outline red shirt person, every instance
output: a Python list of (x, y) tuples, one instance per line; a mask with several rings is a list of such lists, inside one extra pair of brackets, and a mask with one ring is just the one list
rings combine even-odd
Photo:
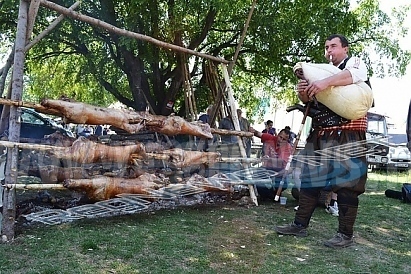
[(259, 132), (252, 128), (250, 128), (250, 132), (253, 132), (255, 136), (261, 138), (262, 143), (264, 144), (264, 153), (263, 162), (262, 166), (277, 171), (283, 170), (284, 169), (291, 154), (292, 148), (288, 141), (290, 135), (290, 131), (286, 129), (282, 129), (276, 137), (272, 135), (267, 133), (263, 133)]

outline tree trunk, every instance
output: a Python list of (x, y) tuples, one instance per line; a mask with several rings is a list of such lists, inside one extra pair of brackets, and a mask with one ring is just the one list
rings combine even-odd
[[(2, 109), (0, 117), (0, 134), (1, 134), (5, 133), (6, 129), (7, 131), (9, 127), (10, 106), (11, 105), (2, 105)], [(11, 98), (11, 84), (10, 82), (6, 98)], [(0, 99), (1, 101), (1, 97)]]
[(133, 108), (138, 111), (145, 111), (148, 104), (146, 101), (147, 95), (150, 96), (149, 87), (145, 78), (144, 71), (144, 67), (141, 61), (138, 57), (134, 56), (133, 53), (127, 50), (121, 50), (125, 58), (125, 67), (124, 65), (126, 71), (124, 71), (127, 75), (130, 88), (133, 98), (133, 104), (134, 104)]
[(0, 97), (3, 97), (4, 90), (7, 76), (9, 71), (12, 66), (14, 57), (14, 46), (9, 56), (6, 62), (6, 63), (2, 69), (2, 71), (0, 79)]

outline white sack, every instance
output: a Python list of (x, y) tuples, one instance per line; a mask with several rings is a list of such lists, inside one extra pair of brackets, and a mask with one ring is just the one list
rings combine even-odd
[[(352, 120), (358, 119), (364, 117), (369, 109), (371, 108), (373, 101), (373, 96), (371, 88), (364, 82), (359, 82), (361, 83), (352, 84), (345, 86), (338, 86), (329, 88), (316, 94), (316, 99), (337, 114), (347, 119)], [(318, 64), (299, 62), (294, 67), (294, 71), (302, 67), (305, 79), (310, 83), (314, 81), (320, 80), (336, 74), (342, 71), (335, 66), (328, 64)]]

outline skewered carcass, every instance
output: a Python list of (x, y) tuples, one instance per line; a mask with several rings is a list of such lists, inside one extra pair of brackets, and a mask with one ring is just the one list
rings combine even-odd
[(168, 116), (153, 115), (146, 112), (139, 112), (126, 109), (111, 109), (89, 105), (84, 103), (59, 100), (43, 99), (41, 105), (49, 111), (56, 113), (60, 113), (64, 118), (66, 123), (70, 122), (80, 124), (100, 125), (109, 124), (122, 129), (130, 133), (136, 133), (143, 129), (147, 129), (168, 135), (186, 134), (203, 138), (213, 139), (209, 125), (197, 122), (188, 122), (181, 117), (172, 115)]
[(141, 159), (145, 156), (146, 158), (150, 158), (160, 160), (164, 160), (167, 165), (177, 168), (180, 168), (204, 164), (211, 165), (219, 161), (221, 156), (220, 153), (216, 152), (189, 151), (178, 148), (174, 148), (172, 149), (168, 149), (161, 151), (146, 153), (145, 155), (139, 154), (133, 154), (132, 157), (137, 159)]
[(73, 143), (71, 147), (56, 150), (52, 152), (53, 156), (57, 157), (57, 158), (69, 160), (80, 164), (97, 163), (111, 162), (116, 163), (129, 163), (132, 154), (138, 154), (143, 156), (141, 157), (145, 157), (145, 148), (144, 144), (140, 143), (130, 145), (120, 146), (111, 146), (99, 143), (95, 143), (83, 137), (80, 137)]
[(145, 173), (136, 178), (131, 179), (112, 177), (102, 176), (89, 179), (66, 179), (63, 184), (66, 188), (73, 190), (85, 192), (87, 196), (90, 200), (98, 201), (110, 199), (116, 197), (116, 195), (125, 193), (132, 194), (147, 194), (149, 189), (157, 189), (163, 186), (160, 178), (153, 174)]

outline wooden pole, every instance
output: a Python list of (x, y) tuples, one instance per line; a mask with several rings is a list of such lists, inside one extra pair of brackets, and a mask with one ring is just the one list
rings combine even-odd
[[(228, 98), (231, 110), (231, 111), (234, 127), (237, 131), (241, 131), (237, 114), (235, 103), (235, 101), (231, 87), (231, 85), (227, 68), (226, 64), (222, 64), (223, 74), (225, 82), (227, 89)], [(258, 206), (258, 202), (255, 191), (254, 185), (249, 184), (248, 186), (249, 188), (250, 196), (253, 202)], [(247, 158), (246, 152), (242, 138), (238, 137), (238, 143), (240, 150), (241, 155), (243, 158)], [(243, 164), (244, 167), (247, 168), (249, 167), (248, 164)]]
[[(69, 190), (62, 185), (64, 184), (16, 184), (12, 186), (15, 187), (16, 190)], [(6, 188), (8, 187), (6, 186), (5, 186)]]
[[(43, 38), (60, 23), (66, 17), (63, 15), (61, 15), (58, 17), (44, 30), (29, 43), (27, 44), (25, 49), (26, 51), (26, 52), (36, 44)], [(80, 4), (80, 1), (76, 1), (72, 6), (70, 6), (69, 10), (73, 10), (77, 8)], [(40, 0), (35, 0), (38, 1)]]
[(249, 164), (254, 163), (261, 163), (262, 161), (262, 159), (260, 158), (247, 158), (229, 157), (221, 157), (219, 162), (224, 162), (231, 163), (229, 162), (238, 163), (244, 163)]
[[(253, 12), (255, 8), (257, 0), (254, 0), (251, 7), (243, 30), (242, 35), (238, 44), (232, 61), (229, 63), (228, 68), (228, 75), (231, 76), (232, 74), (233, 68), (237, 60), (240, 50), (245, 38)], [(224, 93), (225, 87), (224, 85), (220, 85), (221, 87), (222, 88), (218, 89), (217, 98), (214, 109), (211, 115), (210, 120), (210, 125), (211, 125), (215, 122), (216, 118), (218, 112), (224, 97)]]
[(42, 151), (51, 151), (55, 152), (59, 150), (63, 151), (67, 148), (63, 147), (53, 146), (48, 145), (44, 145), (28, 143), (23, 143), (8, 141), (0, 141), (0, 147), (12, 148), (16, 147), (20, 149), (28, 149)]
[(113, 32), (120, 35), (148, 42), (158, 46), (159, 47), (172, 50), (178, 52), (182, 52), (208, 59), (221, 63), (227, 64), (230, 62), (222, 58), (217, 57), (202, 53), (196, 51), (172, 44), (167, 43), (156, 39), (152, 37), (129, 31), (119, 28), (105, 22), (89, 16), (73, 11), (61, 6), (46, 0), (41, 0), (41, 5), (65, 15), (68, 17), (88, 23), (93, 26), (105, 29), (110, 32)]
[[(23, 77), (24, 73), (25, 51), (27, 27), (27, 22), (28, 4), (25, 0), (21, 0), (20, 2), (16, 36), (14, 60), (11, 100), (21, 101), (23, 89)], [(2, 242), (8, 242), (14, 240), (15, 231), (14, 227), (16, 215), (16, 204), (15, 187), (4, 188), (3, 216), (1, 236), (2, 234)], [(17, 181), (17, 171), (18, 151), (18, 147), (12, 147), (7, 155), (7, 160), (5, 176), (5, 185), (15, 185)], [(20, 125), (17, 120), (18, 115), (18, 111), (17, 107), (13, 106), (10, 108), (9, 129), (9, 140), (13, 142), (18, 142), (20, 133)]]
[(28, 20), (27, 26), (26, 37), (26, 41), (29, 41), (33, 31), (35, 21), (38, 11), (40, 4), (40, 0), (31, 0), (28, 13), (28, 17), (27, 22)]
[(219, 129), (211, 128), (210, 130), (212, 134), (227, 135), (233, 135), (243, 137), (253, 137), (254, 135), (253, 133), (249, 132), (241, 131), (227, 130), (223, 129)]
[(6, 79), (9, 71), (13, 63), (14, 55), (14, 45), (12, 51), (10, 54), (3, 68), (2, 68), (0, 80), (0, 96), (3, 97), (4, 89), (5, 89)]
[(284, 173), (281, 180), (274, 199), (276, 201), (278, 201), (281, 195), (284, 182), (288, 173), (290, 169), (294, 154), (295, 154), (302, 132), (304, 126), (307, 118), (310, 111), (310, 105), (312, 104), (308, 104), (305, 111), (296, 139), (294, 142), (290, 155), (288, 158), (286, 166), (284, 170)]
[(229, 63), (228, 68), (228, 73), (231, 77), (233, 69), (233, 68), (238, 57), (240, 50), (245, 38), (253, 12), (255, 8), (257, 0), (254, 0), (251, 7), (241, 36), (234, 55), (233, 60), (233, 61)]

